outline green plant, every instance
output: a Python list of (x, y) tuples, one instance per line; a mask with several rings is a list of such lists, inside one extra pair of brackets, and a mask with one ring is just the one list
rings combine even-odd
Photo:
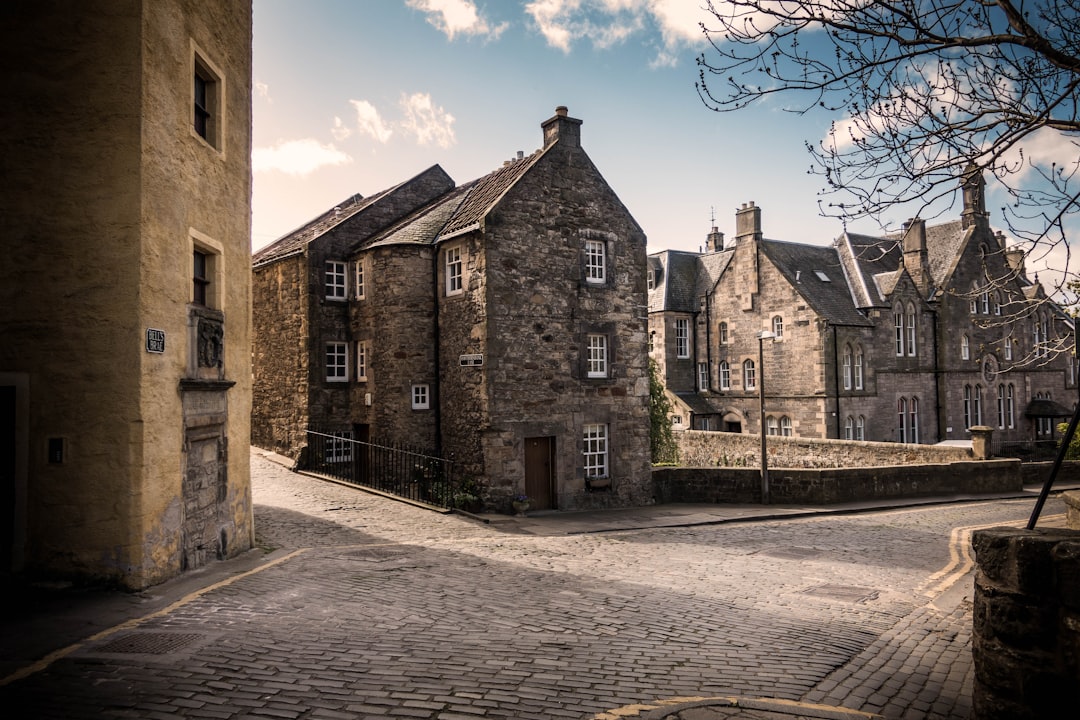
[[(1066, 460), (1080, 460), (1080, 429), (1074, 434), (1069, 444), (1065, 457)], [(1057, 425), (1057, 430), (1063, 440), (1068, 428), (1068, 423), (1061, 423)], [(1060, 440), (1059, 445), (1060, 448)]]
[(677, 464), (678, 460), (678, 449), (672, 433), (670, 417), (672, 410), (671, 404), (664, 392), (664, 387), (660, 380), (659, 371), (656, 361), (649, 359), (649, 369), (650, 401), (649, 407), (650, 421), (650, 446), (652, 463)]

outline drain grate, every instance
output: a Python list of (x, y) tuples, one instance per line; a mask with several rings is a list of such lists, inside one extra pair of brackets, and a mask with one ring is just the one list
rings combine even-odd
[(854, 603), (862, 603), (876, 599), (880, 593), (876, 590), (864, 587), (827, 584), (805, 589), (802, 594)]
[(153, 654), (166, 654), (180, 649), (202, 638), (202, 634), (160, 633), (147, 633), (128, 634), (115, 639), (95, 649), (96, 652), (107, 653)]
[(392, 547), (374, 547), (350, 551), (342, 554), (345, 556), (356, 559), (360, 559), (379, 562), (389, 560), (396, 560), (408, 557), (411, 553), (410, 551)]

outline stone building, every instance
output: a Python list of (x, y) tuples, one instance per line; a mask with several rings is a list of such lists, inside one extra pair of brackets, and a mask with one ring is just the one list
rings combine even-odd
[[(959, 220), (931, 226), (915, 218), (899, 234), (881, 237), (845, 233), (829, 247), (764, 239), (761, 208), (749, 203), (737, 210), (735, 238), (729, 243), (714, 227), (703, 253), (665, 251), (648, 257), (651, 356), (659, 363), (669, 397), (675, 405), (675, 427), (753, 433), (809, 437), (923, 443), (970, 439), (971, 426), (991, 426), (999, 443), (1052, 440), (1056, 423), (1071, 415), (1078, 393), (1071, 321), (1024, 272), (1022, 253), (991, 229), (983, 201), (983, 177), (971, 172), (963, 181), (964, 208)], [(764, 425), (759, 405), (759, 383), (764, 383)]]
[(207, 3), (190, 0), (67, 3), (45, 0), (5, 7), (3, 114), (8, 131), (0, 142), (5, 191), (0, 201), (6, 257), (0, 268), (0, 559), (3, 571), (115, 582), (131, 588), (145, 588), (217, 557), (231, 556), (251, 547), (253, 529), (249, 479), (250, 363), (250, 192), (251, 2)]
[(457, 187), (438, 166), (368, 199), (355, 196), (254, 255), (254, 443), (299, 458), (304, 451), (308, 427), (358, 441), (417, 445), (454, 459), (458, 475), (478, 481), (488, 507), (505, 510), (514, 494), (528, 493), (534, 508), (574, 508), (645, 503), (652, 499), (650, 490), (644, 234), (580, 146), (580, 122), (561, 107), (543, 125), (543, 148), (527, 156), (522, 153), (485, 177)]

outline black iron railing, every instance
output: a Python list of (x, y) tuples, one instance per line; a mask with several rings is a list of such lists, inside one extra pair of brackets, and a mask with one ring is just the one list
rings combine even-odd
[(450, 509), (457, 505), (452, 462), (448, 459), (436, 457), (428, 451), (408, 446), (398, 446), (357, 441), (342, 433), (307, 430), (308, 450), (301, 464), (301, 469), (404, 498)]
[(1060, 440), (1061, 439), (1002, 441), (994, 440), (991, 444), (991, 450), (994, 457), (1007, 458), (1017, 458), (1023, 461), (1030, 462), (1049, 461), (1054, 460), (1057, 454)]

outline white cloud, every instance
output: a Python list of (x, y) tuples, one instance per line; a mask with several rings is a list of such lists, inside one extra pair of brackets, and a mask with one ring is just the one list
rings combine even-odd
[(430, 94), (415, 93), (409, 96), (402, 96), (401, 104), (405, 117), (400, 126), (405, 133), (415, 135), (419, 145), (434, 144), (444, 148), (450, 147), (455, 141), (453, 126), (455, 118), (441, 107), (433, 104)]
[(254, 148), (252, 152), (252, 172), (267, 172), (276, 170), (285, 174), (305, 176), (323, 167), (343, 165), (352, 162), (352, 157), (336, 149), (332, 144), (324, 145), (314, 139), (309, 138), (300, 140), (282, 141), (271, 147)]
[(495, 39), (508, 27), (507, 23), (492, 25), (480, 14), (475, 3), (471, 0), (408, 0), (408, 6), (427, 14), (429, 23), (445, 34), (452, 41), (457, 34), (484, 36)]
[(272, 98), (270, 97), (268, 84), (257, 81), (254, 84), (254, 91), (255, 96), (264, 99), (269, 103), (273, 102)]
[(335, 116), (331, 132), (336, 141), (343, 141), (352, 135), (352, 129), (344, 124), (340, 117)]
[(375, 106), (365, 100), (349, 100), (356, 111), (357, 121), (357, 130), (361, 133), (370, 136), (379, 142), (385, 144), (393, 133), (392, 129), (384, 122)]
[(653, 30), (660, 34), (659, 48), (653, 67), (675, 65), (677, 58), (676, 49), (704, 42), (700, 24), (713, 16), (704, 8), (701, 0), (534, 0), (526, 5), (525, 10), (550, 45), (568, 53), (576, 41), (587, 41), (599, 48), (607, 48), (626, 41), (632, 37)]

